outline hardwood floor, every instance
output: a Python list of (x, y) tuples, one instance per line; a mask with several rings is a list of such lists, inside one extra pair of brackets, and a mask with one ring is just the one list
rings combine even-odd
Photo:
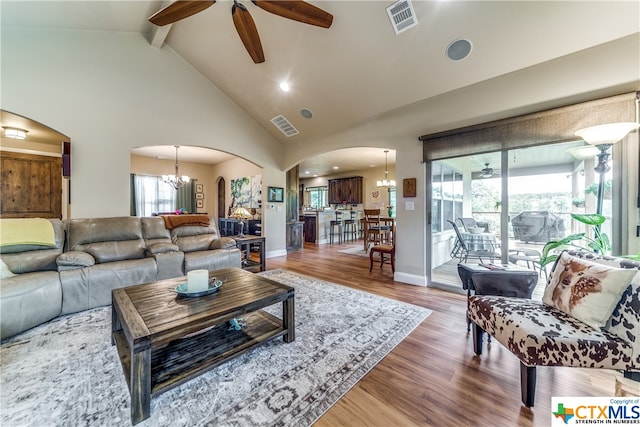
[(428, 308), (434, 312), (313, 425), (317, 427), (361, 426), (547, 426), (551, 424), (551, 396), (614, 396), (616, 372), (607, 370), (557, 367), (539, 367), (535, 406), (529, 410), (520, 403), (519, 360), (495, 340), (487, 347), (480, 358), (473, 353), (471, 333), (466, 332), (465, 310), (466, 296), (433, 288), (426, 288), (394, 282), (389, 265), (374, 265), (373, 271), (369, 274), (369, 259), (362, 256), (337, 253), (349, 245), (315, 245), (305, 243), (304, 250), (281, 257), (267, 259), (267, 269), (281, 268)]

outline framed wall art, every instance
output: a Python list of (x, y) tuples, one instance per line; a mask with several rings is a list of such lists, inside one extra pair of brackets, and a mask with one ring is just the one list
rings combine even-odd
[(404, 179), (403, 180), (403, 197), (415, 197), (417, 196), (416, 185), (416, 178), (406, 178)]
[(203, 188), (203, 184), (200, 183), (195, 185), (195, 192), (198, 193), (202, 193), (204, 192)]
[(283, 202), (284, 198), (283, 193), (284, 193), (284, 189), (280, 187), (268, 187), (268, 202)]
[(202, 199), (198, 199), (197, 201), (196, 199), (196, 207), (199, 208), (203, 208), (204, 204), (203, 205), (203, 201)]

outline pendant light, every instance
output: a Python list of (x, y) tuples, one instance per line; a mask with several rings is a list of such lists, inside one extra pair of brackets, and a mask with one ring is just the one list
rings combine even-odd
[(396, 186), (396, 184), (395, 180), (389, 180), (388, 177), (388, 162), (387, 164), (389, 150), (384, 150), (385, 154), (385, 171), (384, 173), (385, 175), (383, 180), (377, 180), (377, 187), (387, 187), (387, 188)]
[(176, 152), (175, 159), (175, 175), (161, 175), (164, 182), (172, 186), (176, 190), (182, 187), (190, 181), (189, 177), (185, 175), (181, 176), (179, 175), (178, 152), (179, 146), (175, 145)]

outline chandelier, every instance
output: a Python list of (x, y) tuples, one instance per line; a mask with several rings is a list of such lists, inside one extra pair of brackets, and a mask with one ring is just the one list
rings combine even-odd
[(190, 181), (189, 177), (185, 175), (181, 176), (179, 175), (178, 152), (179, 146), (175, 145), (176, 152), (175, 169), (175, 175), (162, 175), (162, 180), (166, 183), (170, 185), (175, 189), (178, 189), (182, 187)]
[(383, 180), (377, 180), (377, 187), (394, 187), (397, 185), (396, 184), (395, 180), (388, 180), (388, 171), (387, 158), (389, 150), (384, 150), (385, 154), (385, 173), (384, 171), (385, 176)]

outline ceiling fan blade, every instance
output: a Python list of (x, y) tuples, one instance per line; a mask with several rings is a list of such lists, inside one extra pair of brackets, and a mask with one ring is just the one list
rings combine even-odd
[(245, 6), (234, 1), (234, 4), (232, 8), (232, 16), (235, 27), (247, 51), (255, 63), (263, 63), (265, 59), (259, 35), (253, 19)]
[(149, 21), (156, 25), (161, 26), (173, 23), (202, 11), (213, 5), (216, 0), (178, 0), (157, 12), (149, 18)]
[(269, 12), (277, 15), (283, 17), (304, 23), (325, 28), (329, 28), (332, 24), (333, 16), (327, 12), (302, 0), (291, 1), (281, 0), (251, 0), (255, 5)]

